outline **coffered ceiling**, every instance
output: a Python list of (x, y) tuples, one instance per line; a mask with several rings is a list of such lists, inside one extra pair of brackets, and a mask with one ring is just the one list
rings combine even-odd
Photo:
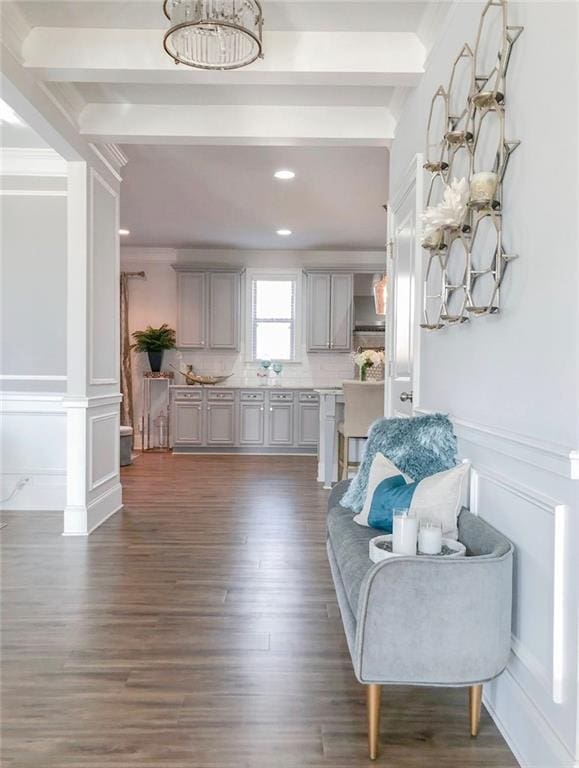
[[(163, 50), (162, 41), (167, 25), (160, 0), (1, 0), (0, 36), (3, 48), (47, 92), (82, 135), (95, 144), (119, 145), (130, 161), (123, 171), (122, 224), (131, 230), (130, 245), (281, 248), (275, 228), (292, 228), (292, 241), (282, 243), (285, 248), (383, 248), (385, 232), (382, 204), (387, 200), (388, 148), (395, 134), (397, 117), (407, 94), (420, 80), (428, 51), (440, 29), (450, 2), (397, 0), (264, 0), (264, 58), (245, 68), (229, 72), (196, 70), (174, 63)], [(271, 181), (277, 167), (296, 166), (296, 181), (284, 187)]]
[(20, 0), (1, 3), (7, 32), (3, 34), (27, 70), (43, 81), (85, 135), (97, 141), (133, 143), (330, 144), (388, 145), (394, 135), (397, 113), (406, 93), (420, 78), (430, 41), (438, 30), (448, 3), (383, 0), (264, 0), (264, 58), (244, 69), (227, 72), (207, 72), (176, 65), (161, 48), (166, 23), (160, 0)]

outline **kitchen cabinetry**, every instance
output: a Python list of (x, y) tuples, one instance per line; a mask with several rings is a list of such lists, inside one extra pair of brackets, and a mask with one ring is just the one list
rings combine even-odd
[(352, 342), (353, 318), (353, 273), (308, 272), (307, 277), (307, 348), (309, 352), (324, 351), (342, 352), (350, 351)]
[(178, 348), (229, 350), (237, 350), (239, 346), (240, 308), (240, 273), (236, 271), (205, 271), (179, 264), (173, 266), (177, 272), (177, 344)]
[(240, 418), (239, 441), (240, 446), (264, 446), (265, 432), (264, 428), (265, 422), (265, 393), (257, 391), (242, 391), (240, 395)]
[(174, 400), (173, 407), (173, 436), (175, 445), (188, 446), (201, 446), (203, 443), (203, 417), (202, 392), (192, 392), (190, 393), (182, 393)]
[(291, 390), (256, 388), (249, 389), (197, 388), (175, 387), (172, 394), (174, 427), (173, 434), (173, 448), (178, 451), (208, 451), (226, 447), (233, 452), (247, 451), (269, 453), (283, 452), (314, 453), (317, 449), (319, 429), (319, 396), (311, 390)]
[(294, 397), (294, 392), (269, 392), (268, 439), (269, 446), (289, 446), (293, 445), (293, 421), (294, 407), (293, 403)]
[(299, 401), (297, 407), (297, 445), (305, 447), (308, 446), (317, 446), (319, 435), (320, 426), (319, 421), (319, 395), (315, 393), (300, 392), (299, 397)]

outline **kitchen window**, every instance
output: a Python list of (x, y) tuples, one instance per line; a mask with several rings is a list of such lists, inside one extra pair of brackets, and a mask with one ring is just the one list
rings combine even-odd
[(284, 362), (293, 362), (296, 357), (296, 300), (297, 278), (293, 276), (254, 275), (251, 279), (251, 360), (256, 361), (267, 359)]

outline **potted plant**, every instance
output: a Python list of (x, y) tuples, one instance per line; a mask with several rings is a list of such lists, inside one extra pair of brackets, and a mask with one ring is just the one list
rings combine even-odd
[(136, 343), (131, 347), (140, 352), (147, 352), (151, 369), (154, 372), (160, 372), (161, 368), (164, 350), (176, 348), (176, 340), (175, 331), (166, 324), (162, 324), (159, 328), (153, 328), (149, 326), (144, 330), (134, 332), (132, 335)]

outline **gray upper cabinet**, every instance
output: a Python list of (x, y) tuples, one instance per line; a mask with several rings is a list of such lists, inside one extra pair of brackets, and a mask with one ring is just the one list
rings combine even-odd
[(353, 273), (321, 273), (313, 272), (307, 274), (307, 348), (309, 352), (322, 351), (347, 351), (351, 350), (353, 322)]
[(330, 318), (331, 296), (331, 274), (324, 274), (312, 273), (307, 276), (307, 343), (308, 351), (320, 351), (330, 349)]
[(353, 274), (332, 274), (331, 279), (330, 337), (330, 349), (336, 351), (350, 351), (352, 343), (353, 319)]
[(174, 265), (177, 272), (177, 346), (181, 348), (202, 348), (222, 350), (237, 350), (239, 346), (240, 308), (240, 271), (203, 271), (181, 265)]
[(206, 278), (204, 273), (196, 272), (180, 272), (177, 277), (178, 290), (177, 335), (177, 346), (185, 348), (204, 348), (206, 344)]
[(237, 272), (209, 273), (209, 346), (214, 349), (220, 349), (237, 350), (239, 346), (239, 331), (240, 277)]

